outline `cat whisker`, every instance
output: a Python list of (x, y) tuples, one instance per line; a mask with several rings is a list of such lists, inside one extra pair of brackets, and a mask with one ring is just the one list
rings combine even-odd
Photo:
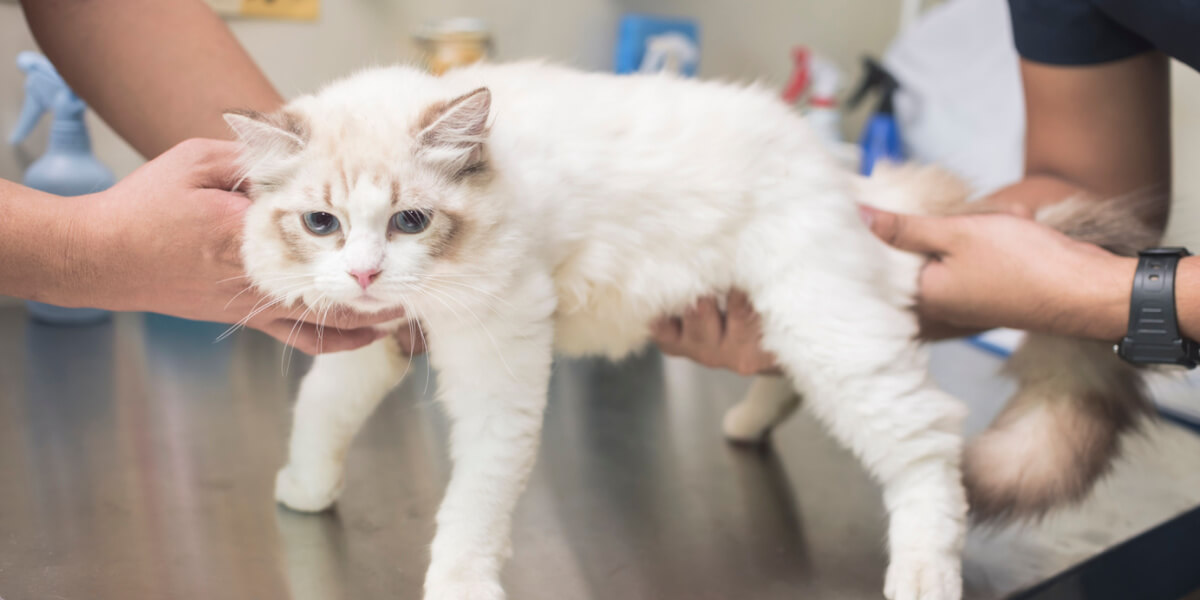
[[(408, 318), (410, 337), (410, 351), (409, 355), (410, 361), (405, 370), (406, 375), (411, 365), (412, 353), (415, 348), (415, 340), (412, 335), (414, 324), (418, 334), (421, 336), (422, 344), (428, 353), (428, 343), (422, 327), (420, 313), (416, 306), (402, 299), (406, 312), (412, 311), (414, 318)], [(422, 397), (426, 396), (428, 392), (429, 384), (431, 380), (431, 362), (426, 354), (426, 369), (425, 384), (422, 393)]]
[(283, 302), (287, 299), (287, 294), (297, 290), (304, 286), (294, 286), (292, 289), (288, 290), (282, 295), (273, 298), (265, 297), (257, 302), (248, 314), (237, 322), (232, 325), (215, 339), (214, 343), (220, 342), (239, 329), (243, 328), (247, 323), (260, 313), (273, 307)]
[[(307, 279), (309, 276), (305, 274), (298, 274), (296, 275), (286, 275), (273, 278), (261, 279), (254, 283), (252, 283), (244, 288), (236, 294), (225, 304), (224, 309), (228, 309), (231, 304), (239, 297), (243, 294), (254, 289), (262, 284), (293, 280), (298, 278)], [(242, 277), (250, 277), (248, 276), (240, 276), (226, 279), (221, 281), (230, 281)]]
[[(513, 379), (518, 381), (518, 379), (505, 359), (501, 350), (493, 335), (476, 313), (467, 305), (451, 295), (447, 295), (446, 298), (455, 301), (466, 310), (474, 318), (476, 322), (488, 337), (500, 361)], [(422, 291), (429, 293), (431, 297), (439, 301), (449, 310), (461, 320), (457, 312), (448, 304), (441, 299), (439, 294), (434, 290), (425, 286)]]
[[(303, 325), (304, 319), (314, 308), (310, 305), (306, 305), (305, 309), (295, 321), (285, 341), (286, 348), (281, 366), (282, 373), (285, 377), (290, 369), (291, 360), (296, 348), (292, 345), (292, 341), (296, 336), (299, 327)], [(322, 295), (318, 300), (318, 302), (325, 297)]]
[(429, 279), (437, 283), (454, 285), (476, 292), (489, 298), (494, 299), (509, 307), (514, 306), (503, 298), (477, 287), (460, 281), (446, 280), (436, 275), (427, 275), (423, 278)]

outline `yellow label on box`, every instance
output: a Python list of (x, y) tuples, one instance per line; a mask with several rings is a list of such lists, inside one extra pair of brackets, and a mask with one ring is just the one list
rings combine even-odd
[(208, 4), (220, 14), (227, 16), (237, 16), (302, 20), (315, 20), (319, 15), (320, 0), (207, 0)]

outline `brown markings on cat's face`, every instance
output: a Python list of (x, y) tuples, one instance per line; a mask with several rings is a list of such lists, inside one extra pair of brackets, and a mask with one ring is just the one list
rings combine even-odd
[(294, 211), (282, 209), (277, 209), (272, 213), (273, 221), (279, 234), (283, 247), (285, 257), (296, 264), (306, 264), (313, 259), (315, 248), (308, 234), (299, 223), (298, 214)]
[(333, 207), (332, 200), (332, 183), (326, 182), (323, 189), (322, 199), (325, 205), (331, 208)]
[[(268, 163), (262, 173), (276, 180), (257, 204), (263, 219), (257, 220), (258, 260), (248, 261), (246, 266), (272, 283), (270, 287), (368, 310), (412, 295), (424, 276), (456, 271), (469, 263), (491, 228), (481, 221), (469, 199), (495, 176), (488, 168), (484, 143), (469, 141), (485, 135), (487, 128), (477, 119), (471, 127), (470, 114), (449, 114), (453, 109), (473, 106), (463, 103), (473, 97), (478, 105), (478, 91), (461, 97), (429, 105), (408, 125), (422, 142), (463, 149), (471, 158), (457, 161), (455, 170), (417, 160), (401, 133), (393, 149), (386, 139), (377, 138), (371, 123), (359, 123), (352, 127), (331, 119), (314, 120), (311, 130), (302, 119), (284, 113), (254, 116), (255, 120), (274, 126), (293, 143), (303, 136), (302, 153), (287, 171), (276, 176)], [(405, 233), (392, 225), (392, 216), (404, 210), (418, 210), (430, 215), (428, 226), (419, 233)], [(325, 235), (314, 234), (305, 224), (304, 215), (311, 212), (329, 212), (341, 223), (339, 230)], [(364, 291), (348, 272), (378, 263), (381, 275)], [(307, 287), (296, 293), (297, 277), (311, 277)], [(277, 150), (288, 143), (278, 138), (263, 137)], [(450, 127), (445, 133), (437, 123)]]
[[(403, 205), (401, 182), (393, 178), (390, 185), (391, 204), (393, 214), (405, 210), (424, 210), (430, 213), (430, 226), (418, 236), (418, 241), (429, 249), (429, 257), (433, 259), (455, 260), (464, 240), (467, 236), (469, 221), (459, 212), (436, 208)], [(393, 235), (414, 235), (397, 233)]]
[(460, 251), (469, 233), (469, 221), (458, 213), (444, 210), (435, 211), (426, 236), (421, 239), (421, 243), (429, 247), (429, 256), (433, 259), (439, 259), (449, 261), (455, 261), (460, 258)]

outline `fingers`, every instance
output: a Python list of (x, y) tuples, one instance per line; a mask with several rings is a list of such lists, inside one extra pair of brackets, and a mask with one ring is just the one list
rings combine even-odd
[(167, 156), (189, 165), (190, 169), (189, 175), (191, 183), (197, 187), (232, 191), (241, 179), (241, 167), (237, 161), (241, 145), (236, 142), (229, 141), (193, 138), (180, 143), (167, 152)]
[[(401, 306), (376, 313), (361, 313), (338, 307), (327, 310), (308, 310), (302, 305), (278, 305), (262, 312), (257, 318), (294, 321), (299, 320), (309, 324), (320, 325), (329, 330), (350, 330), (379, 325), (404, 318), (405, 312)], [(246, 302), (262, 302), (258, 297), (248, 297)]]
[(665, 354), (689, 358), (705, 366), (728, 369), (746, 375), (777, 372), (775, 358), (760, 348), (761, 335), (760, 320), (745, 294), (735, 290), (729, 295), (726, 313), (722, 314), (713, 298), (702, 299), (680, 318), (662, 318), (651, 325), (652, 339)]
[(410, 357), (424, 353), (426, 350), (424, 334), (416, 329), (402, 326), (394, 334), (401, 352)]
[[(377, 325), (405, 318), (405, 312), (403, 307), (397, 307), (374, 313), (362, 313), (349, 310), (344, 310), (333, 309), (325, 320), (326, 326), (347, 329), (352, 329)], [(315, 321), (317, 316), (309, 314), (308, 320)]]
[(310, 355), (351, 350), (365, 346), (390, 333), (368, 328), (339, 330), (326, 327), (322, 328), (310, 323), (281, 319), (274, 319), (254, 326), (280, 341)]
[[(278, 340), (310, 355), (345, 351), (360, 348), (388, 335), (394, 335), (400, 350), (410, 357), (426, 352), (425, 335), (414, 327), (401, 326), (395, 331), (381, 330), (371, 327), (370, 324), (339, 328), (330, 325), (305, 321), (299, 321), (293, 318), (257, 318), (248, 325), (266, 333)], [(380, 317), (379, 315), (357, 317), (368, 322)], [(386, 320), (395, 320), (394, 315)]]
[(1023, 219), (1034, 219), (1036, 214), (1033, 208), (1024, 204), (1010, 203), (1003, 203), (1000, 207), (1001, 212)]
[(712, 297), (707, 297), (699, 300), (696, 305), (685, 311), (682, 322), (682, 337), (685, 344), (697, 346), (718, 346), (722, 339), (725, 326), (723, 317), (718, 308), (716, 299)]
[(663, 353), (674, 356), (683, 356), (682, 333), (682, 320), (675, 317), (663, 317), (651, 324), (651, 338)]
[(762, 337), (760, 317), (751, 304), (747, 295), (739, 290), (733, 290), (729, 295), (726, 320), (726, 330), (723, 342), (723, 354), (732, 358), (730, 369), (742, 375), (765, 374), (779, 374), (776, 358), (770, 353), (761, 348)]
[(897, 214), (862, 205), (859, 208), (861, 219), (877, 237), (889, 245), (902, 250), (929, 255), (939, 255), (948, 251), (952, 239), (951, 222), (944, 218)]

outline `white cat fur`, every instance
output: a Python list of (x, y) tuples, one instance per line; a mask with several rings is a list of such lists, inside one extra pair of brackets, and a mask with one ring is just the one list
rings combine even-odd
[[(911, 306), (920, 259), (891, 250), (872, 237), (857, 215), (856, 202), (913, 210), (928, 188), (893, 189), (839, 169), (801, 119), (765, 90), (662, 76), (587, 74), (539, 63), (468, 67), (436, 78), (405, 66), (367, 70), (292, 102), (279, 115), (227, 117), (247, 146), (245, 159), (255, 201), (247, 215), (244, 259), (256, 283), (269, 293), (326, 311), (333, 303), (369, 312), (400, 304), (423, 325), (443, 404), (452, 421), (453, 476), (440, 509), (425, 586), (425, 600), (494, 600), (505, 597), (498, 578), (510, 550), (510, 518), (537, 452), (553, 352), (621, 357), (645, 347), (652, 319), (682, 310), (703, 295), (744, 288), (762, 317), (763, 346), (776, 355), (788, 379), (760, 378), (724, 423), (730, 438), (757, 439), (795, 407), (799, 397), (880, 483), (890, 520), (885, 595), (892, 600), (955, 600), (961, 597), (960, 558), (967, 508), (960, 476), (962, 406), (930, 381)], [(288, 463), (277, 477), (277, 500), (302, 512), (326, 509), (341, 491), (344, 455), (353, 435), (408, 366), (389, 337), (358, 351), (318, 356), (299, 393)], [(416, 235), (388, 233), (388, 218), (401, 209), (432, 209), (431, 229)], [(341, 231), (321, 238), (303, 232), (300, 214), (325, 210), (341, 219)], [(365, 294), (348, 270), (382, 269)]]

